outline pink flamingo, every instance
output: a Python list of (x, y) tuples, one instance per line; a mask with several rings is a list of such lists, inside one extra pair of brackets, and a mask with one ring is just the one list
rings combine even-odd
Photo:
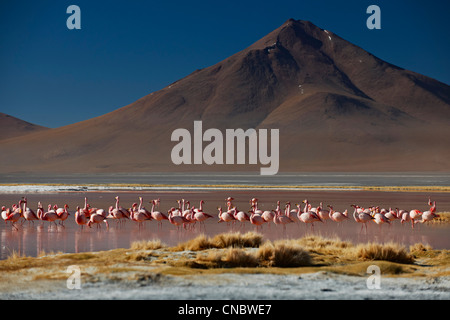
[(95, 212), (96, 213), (92, 213), (87, 224), (90, 228), (92, 224), (96, 224), (97, 228), (97, 229), (101, 228), (101, 224), (103, 221), (106, 225), (107, 229), (109, 229), (109, 225), (106, 219), (106, 216), (103, 215)]
[(224, 212), (222, 211), (222, 207), (218, 207), (219, 212), (218, 217), (219, 215), (219, 219), (218, 223), (224, 222), (228, 222), (227, 223), (228, 226), (230, 222), (235, 221), (234, 215), (230, 212), (231, 210)]
[(56, 210), (52, 210), (52, 206), (50, 203), (48, 206), (48, 211), (44, 213), (41, 219), (41, 220), (45, 221), (52, 222), (57, 226), (56, 222), (55, 222), (58, 218), (58, 216), (55, 211)]
[(203, 212), (203, 210), (202, 206), (204, 202), (202, 199), (200, 202), (200, 208), (197, 210), (194, 209), (194, 219), (200, 222), (200, 225), (204, 225), (204, 221), (205, 221), (208, 219), (213, 217), (213, 216), (207, 213)]
[(23, 210), (23, 216), (28, 222), (32, 221), (33, 225), (35, 220), (39, 220), (39, 218), (35, 213), (35, 212), (28, 207), (27, 206), (27, 198), (24, 198), (23, 205), (24, 203)]
[(254, 212), (253, 211), (250, 217), (250, 222), (257, 227), (256, 228), (257, 230), (260, 225), (262, 229), (262, 226), (265, 222), (261, 215)]
[(245, 223), (246, 221), (250, 221), (250, 218), (248, 214), (243, 211), (237, 210), (236, 208), (236, 211), (234, 215), (234, 218), (238, 221), (240, 221), (242, 227), (245, 227)]
[(6, 220), (10, 214), (11, 213), (11, 209), (9, 208), (7, 208), (4, 206), (3, 205), (1, 211), (2, 209), (1, 215), (2, 219), (6, 222), (4, 223), (7, 224), (7, 220)]
[(316, 213), (320, 218), (323, 221), (325, 221), (330, 218), (329, 215), (329, 210), (324, 210), (323, 208), (323, 204), (321, 201), (319, 207), (317, 207)]
[[(372, 217), (374, 218), (373, 221), (378, 225), (380, 225), (386, 223), (390, 224), (391, 223), (389, 219), (385, 217), (385, 216), (381, 211), (379, 207), (376, 207), (373, 211)], [(385, 212), (387, 211), (385, 210), (384, 210)]]
[(186, 218), (180, 215), (173, 215), (172, 211), (169, 211), (168, 216), (169, 222), (174, 225), (177, 226), (178, 231), (179, 229), (179, 228), (182, 224), (184, 227), (184, 224), (189, 222)]
[(132, 208), (130, 211), (132, 213), (130, 214), (131, 220), (138, 222), (138, 226), (140, 229), (143, 225), (143, 222), (147, 220), (148, 220), (148, 218), (144, 211), (143, 211), (139, 208), (135, 208), (138, 206), (137, 203), (133, 203)]
[(346, 209), (343, 213), (336, 211), (334, 211), (333, 206), (329, 205), (326, 207), (330, 208), (329, 214), (329, 218), (333, 221), (339, 223), (343, 222), (344, 220), (348, 219), (348, 212)]
[(354, 215), (353, 213), (355, 221), (356, 221), (363, 224), (362, 225), (360, 231), (361, 232), (364, 226), (367, 233), (367, 227), (366, 223), (374, 219), (370, 214), (366, 212), (364, 208), (360, 208), (359, 206), (352, 204), (351, 206), (355, 208)]
[(158, 226), (161, 226), (162, 228), (162, 221), (164, 220), (168, 220), (168, 217), (164, 214), (159, 211), (156, 211), (154, 210), (158, 202), (158, 200), (152, 200), (151, 203), (152, 203), (151, 216), (154, 220), (158, 221)]
[(18, 206), (14, 205), (13, 206), (13, 210), (7, 217), (5, 221), (10, 221), (12, 226), (17, 230), (18, 230), (17, 226), (14, 224), (21, 218), (23, 213), (22, 210), (22, 200), (20, 200)]
[(427, 204), (431, 206), (429, 211), (426, 211), (422, 213), (422, 220), (419, 222), (424, 223), (430, 221), (431, 221), (435, 218), (439, 218), (439, 215), (435, 213), (436, 209), (436, 202), (435, 200), (432, 204), (430, 197)]
[[(265, 222), (269, 223), (275, 220), (273, 220), (276, 215), (272, 209), (271, 211), (267, 210), (263, 212), (261, 216), (265, 221)], [(277, 201), (277, 207), (278, 211), (276, 210), (275, 212), (278, 212), (280, 210), (280, 201)], [(270, 227), (270, 224), (269, 225)]]
[(60, 219), (60, 223), (63, 227), (64, 225), (64, 221), (68, 218), (69, 214), (68, 210), (66, 210), (70, 207), (66, 204), (65, 203), (64, 208), (57, 208), (56, 204), (54, 207), (55, 211), (56, 209), (56, 213), (58, 216), (59, 221)]
[(397, 208), (397, 212), (393, 210), (391, 209), (393, 208), (389, 208), (389, 211), (384, 214), (384, 215), (388, 220), (392, 222), (393, 221), (399, 218), (397, 214), (398, 213), (398, 209)]
[(409, 213), (410, 218), (412, 223), (412, 228), (414, 228), (414, 224), (417, 222), (415, 220), (419, 218), (422, 214), (422, 212), (418, 210), (414, 209), (415, 210), (411, 210)]
[(90, 221), (87, 217), (84, 210), (78, 206), (76, 208), (75, 216), (75, 220), (77, 224), (81, 226), (81, 229), (83, 229), (84, 225), (88, 225), (86, 224)]
[(298, 209), (298, 213), (297, 216), (300, 221), (307, 224), (310, 223), (311, 223), (311, 228), (315, 227), (314, 226), (314, 222), (318, 221), (323, 222), (318, 215), (314, 212), (310, 210), (308, 210), (308, 204), (307, 200), (304, 200), (305, 205), (304, 212), (301, 212), (300, 206), (301, 205), (297, 204)]
[(277, 207), (276, 213), (273, 218), (273, 222), (277, 225), (281, 224), (282, 226), (283, 224), (283, 230), (286, 231), (286, 224), (293, 223), (294, 223), (294, 220), (287, 215), (287, 213), (290, 213), (290, 206), (287, 206), (285, 212), (285, 214), (282, 214), (281, 210), (278, 208)]

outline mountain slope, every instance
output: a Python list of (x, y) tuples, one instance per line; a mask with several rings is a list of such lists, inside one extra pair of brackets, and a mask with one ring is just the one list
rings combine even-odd
[(172, 165), (170, 152), (176, 143), (170, 141), (173, 130), (183, 128), (193, 131), (193, 120), (203, 120), (203, 130), (210, 128), (226, 129), (271, 128), (280, 129), (280, 171), (415, 171), (448, 170), (450, 166), (450, 125), (450, 89), (448, 85), (413, 72), (399, 68), (381, 60), (329, 31), (321, 29), (310, 22), (290, 19), (280, 27), (242, 51), (210, 67), (197, 71), (157, 92), (152, 93), (129, 105), (103, 116), (67, 126), (0, 142), (0, 147), (10, 150), (8, 156), (0, 155), (0, 171), (5, 172), (29, 171), (60, 172), (82, 172), (199, 171), (258, 170), (261, 165), (246, 166), (214, 165)]
[(27, 122), (7, 114), (0, 112), (0, 140), (5, 140), (11, 138), (25, 135), (45, 130), (47, 130), (47, 128), (34, 124)]

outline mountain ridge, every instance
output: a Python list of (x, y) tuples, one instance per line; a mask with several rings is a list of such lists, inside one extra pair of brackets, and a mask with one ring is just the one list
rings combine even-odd
[[(346, 171), (350, 170), (375, 171), (409, 170), (414, 171), (447, 170), (450, 166), (450, 154), (444, 146), (449, 145), (450, 93), (449, 86), (431, 78), (400, 68), (382, 60), (327, 30), (322, 29), (307, 21), (289, 19), (278, 28), (241, 51), (209, 67), (196, 71), (158, 91), (149, 94), (128, 105), (101, 116), (70, 125), (0, 142), (0, 148), (11, 148), (12, 158), (0, 155), (1, 172), (31, 170), (73, 172), (206, 171), (253, 170), (256, 166), (194, 166), (176, 166), (171, 163), (170, 152), (174, 145), (170, 137), (173, 130), (180, 128), (191, 130), (195, 120), (203, 120), (203, 127), (224, 130), (228, 128), (280, 128), (280, 171)], [(39, 149), (24, 160), (26, 150)], [(21, 149), (12, 147), (16, 143), (22, 145)]]

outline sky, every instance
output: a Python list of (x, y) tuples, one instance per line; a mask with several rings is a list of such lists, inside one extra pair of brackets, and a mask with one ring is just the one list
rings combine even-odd
[[(329, 30), (384, 60), (400, 67), (411, 70), (450, 84), (450, 40), (447, 21), (450, 10), (450, 0), (406, 1), (365, 0), (337, 1), (333, 0), (257, 1), (235, 0), (219, 1), (206, 1), (82, 0), (0, 0), (0, 111), (30, 122), (52, 128), (66, 125), (102, 115), (127, 105), (152, 92), (159, 90), (199, 69), (210, 66), (244, 49), (281, 25), (288, 19), (309, 20), (321, 28)], [(381, 8), (381, 30), (370, 30), (366, 27), (367, 7), (374, 4)], [(77, 5), (81, 10), (81, 30), (68, 30), (66, 23), (70, 15), (65, 12), (70, 5)]]

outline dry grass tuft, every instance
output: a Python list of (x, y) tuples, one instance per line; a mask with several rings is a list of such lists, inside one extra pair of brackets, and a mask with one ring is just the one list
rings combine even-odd
[(404, 246), (396, 243), (387, 243), (383, 244), (375, 243), (359, 244), (355, 249), (355, 254), (357, 259), (364, 260), (383, 260), (393, 262), (408, 264), (414, 263), (414, 256), (407, 252)]
[(312, 262), (310, 254), (300, 246), (295, 244), (291, 244), (280, 242), (275, 242), (274, 244), (267, 242), (260, 247), (257, 253), (257, 256), (261, 262), (261, 264), (271, 267), (292, 267), (311, 266)]
[(131, 244), (131, 250), (157, 250), (166, 247), (164, 244), (162, 244), (160, 240), (151, 240), (149, 241), (143, 240), (141, 241), (136, 241)]
[(435, 218), (431, 221), (428, 223), (450, 223), (450, 212), (438, 212), (440, 213), (436, 213), (440, 216), (437, 218)]
[(236, 232), (234, 233), (225, 233), (219, 234), (215, 236), (211, 240), (215, 247), (218, 248), (239, 247), (242, 248), (246, 247), (255, 248), (259, 247), (262, 243), (263, 239), (262, 235), (254, 232), (248, 232), (243, 234)]
[(213, 237), (214, 238), (209, 238), (202, 234), (193, 239), (187, 241), (179, 244), (170, 250), (175, 251), (183, 251), (185, 250), (198, 251), (210, 249), (219, 249), (232, 247), (243, 248), (248, 247), (252, 248), (259, 247), (261, 244), (263, 239), (262, 235), (253, 232), (249, 232), (242, 234), (237, 232), (235, 233), (227, 233), (219, 234)]

